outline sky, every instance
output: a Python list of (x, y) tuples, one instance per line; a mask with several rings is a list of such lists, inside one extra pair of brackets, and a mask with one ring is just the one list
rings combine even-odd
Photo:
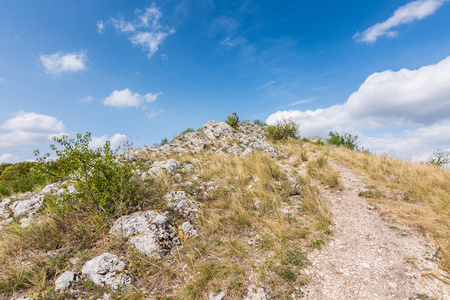
[(90, 132), (93, 136), (92, 147), (99, 146), (109, 139), (114, 147), (127, 140), (137, 148), (158, 143), (166, 136), (169, 140), (187, 128), (198, 128), (209, 120), (224, 121), (229, 114), (236, 111), (242, 120), (262, 120), (273, 124), (289, 117), (300, 124), (300, 135), (305, 138), (314, 135), (326, 137), (330, 131), (358, 134), (360, 145), (376, 154), (385, 154), (409, 160), (426, 160), (435, 149), (450, 150), (450, 2), (445, 0), (309, 1), (238, 1), (184, 0), (144, 1), (88, 0), (48, 1), (2, 0), (0, 4), (0, 163), (34, 159), (33, 150), (48, 152), (53, 136)]

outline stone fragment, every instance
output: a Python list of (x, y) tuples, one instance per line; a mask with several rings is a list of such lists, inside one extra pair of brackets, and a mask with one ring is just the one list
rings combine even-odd
[(43, 203), (41, 196), (37, 194), (34, 194), (30, 199), (24, 200), (19, 200), (13, 203), (9, 206), (9, 208), (15, 217), (22, 215), (26, 215), (30, 217), (37, 213), (39, 209)]
[(191, 199), (191, 198), (186, 192), (182, 191), (175, 191), (168, 193), (164, 196), (170, 207), (172, 207), (175, 211), (188, 218), (194, 218), (197, 216), (194, 214), (200, 211), (200, 205)]
[(64, 292), (69, 289), (72, 283), (81, 279), (79, 276), (75, 275), (75, 273), (71, 271), (67, 271), (63, 273), (56, 279), (55, 284), (55, 291)]
[(209, 294), (209, 300), (221, 300), (225, 299), (225, 294), (226, 296), (225, 292), (221, 291), (219, 294), (215, 295), (212, 293)]
[(259, 288), (249, 287), (248, 290), (246, 297), (244, 297), (244, 300), (266, 300), (267, 298), (266, 294), (263, 288)]
[(180, 244), (178, 233), (178, 231), (175, 227), (171, 225), (167, 217), (152, 210), (150, 210), (143, 212), (138, 212), (119, 218), (112, 227), (109, 233), (112, 235), (120, 235), (124, 238), (138, 250), (150, 257), (162, 258), (170, 253), (173, 247)]
[(91, 260), (87, 261), (84, 265), (82, 269), (82, 274), (87, 278), (93, 281), (97, 285), (106, 286), (110, 287), (113, 291), (117, 291), (119, 288), (124, 287), (131, 284), (131, 277), (128, 275), (120, 274), (126, 266), (124, 262), (120, 260), (118, 256), (109, 253), (105, 253), (96, 257)]
[(189, 222), (184, 222), (181, 226), (181, 228), (183, 232), (186, 236), (197, 236), (198, 234), (198, 233), (194, 226)]

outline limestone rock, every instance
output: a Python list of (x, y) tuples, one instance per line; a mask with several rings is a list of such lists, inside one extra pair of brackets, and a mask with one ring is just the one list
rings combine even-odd
[(152, 210), (150, 210), (143, 212), (138, 212), (119, 218), (112, 227), (109, 233), (112, 235), (120, 235), (124, 238), (137, 249), (150, 257), (160, 258), (169, 254), (173, 247), (180, 244), (178, 233), (178, 231), (175, 227), (171, 225), (167, 217)]
[(192, 200), (190, 196), (186, 192), (182, 191), (177, 191), (173, 192), (169, 192), (164, 196), (170, 207), (171, 207), (176, 211), (182, 215), (188, 218), (194, 218), (196, 217), (195, 213), (199, 212), (200, 208), (200, 205)]
[(108, 286), (115, 291), (122, 287), (126, 286), (131, 284), (131, 276), (122, 274), (118, 276), (115, 272), (121, 272), (126, 266), (124, 262), (120, 260), (118, 256), (109, 253), (105, 253), (101, 255), (96, 257), (91, 260), (87, 261), (84, 265), (82, 269), (82, 274), (87, 278), (93, 281), (95, 284), (103, 286), (104, 285)]
[(323, 138), (319, 136), (311, 136), (310, 138), (309, 136), (309, 141), (313, 143), (319, 142), (317, 141), (323, 142)]
[(209, 300), (221, 300), (225, 299), (225, 294), (226, 296), (225, 292), (221, 291), (219, 294), (215, 295), (212, 293), (209, 294)]
[(181, 225), (181, 228), (183, 232), (186, 236), (197, 236), (198, 234), (197, 230), (194, 227), (190, 222), (186, 222)]
[(69, 289), (69, 288), (73, 282), (77, 281), (81, 278), (79, 276), (75, 275), (75, 273), (71, 271), (67, 271), (63, 273), (56, 279), (55, 284), (55, 291), (64, 292)]
[(266, 300), (267, 298), (266, 294), (263, 288), (259, 288), (249, 287), (248, 290), (248, 292), (244, 300)]
[(173, 175), (177, 169), (181, 167), (180, 163), (174, 159), (170, 159), (166, 161), (158, 161), (153, 163), (148, 172), (149, 174), (154, 175), (160, 175), (162, 171), (170, 175)]
[(26, 215), (30, 217), (37, 213), (39, 209), (43, 203), (42, 198), (40, 195), (36, 194), (29, 199), (25, 200), (19, 200), (13, 203), (9, 206), (9, 208), (12, 212), (14, 216)]

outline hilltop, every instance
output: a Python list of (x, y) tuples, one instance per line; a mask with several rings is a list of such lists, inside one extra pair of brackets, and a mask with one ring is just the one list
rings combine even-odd
[(450, 172), (433, 165), (411, 163), (358, 151), (355, 137), (333, 133), (335, 138), (343, 138), (340, 146), (325, 144), (319, 138), (299, 139), (295, 123), (286, 122), (271, 126), (260, 123), (240, 122), (235, 113), (225, 122), (210, 121), (197, 130), (188, 129), (170, 142), (140, 149), (127, 148), (123, 155), (114, 154), (108, 143), (101, 149), (89, 149), (89, 134), (72, 140), (65, 137), (55, 140), (60, 144), (57, 161), (51, 161), (44, 155), (34, 164), (4, 166), (0, 177), (10, 180), (0, 204), (0, 299), (177, 299), (449, 299), (450, 245)]

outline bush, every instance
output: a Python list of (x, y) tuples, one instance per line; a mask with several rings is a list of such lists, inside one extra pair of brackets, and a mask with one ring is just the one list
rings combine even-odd
[(168, 139), (166, 138), (168, 137), (163, 137), (165, 138), (161, 139), (160, 145), (164, 145), (169, 143)]
[(42, 185), (52, 180), (50, 178), (37, 173), (35, 169), (37, 163), (29, 162), (21, 162), (14, 164), (0, 164), (0, 194), (4, 196), (8, 196), (14, 193), (23, 193), (32, 190), (35, 186)]
[(441, 149), (437, 149), (433, 154), (431, 158), (429, 159), (428, 163), (433, 165), (441, 167), (445, 165), (450, 163), (450, 153), (445, 151)]
[(298, 133), (299, 129), (299, 124), (298, 124), (292, 120), (284, 120), (280, 122), (279, 122), (274, 125), (268, 125), (266, 131), (267, 136), (272, 139), (275, 140), (285, 140), (291, 138), (298, 139), (299, 137)]
[(188, 128), (181, 133), (182, 134), (183, 134), (195, 132), (196, 131), (192, 128)]
[(134, 167), (126, 162), (122, 162), (110, 146), (109, 140), (102, 147), (95, 149), (89, 148), (90, 139), (90, 133), (86, 133), (85, 137), (78, 133), (76, 139), (70, 139), (66, 136), (52, 138), (64, 149), (59, 149), (53, 144), (49, 147), (56, 152), (57, 161), (50, 161), (48, 153), (41, 157), (39, 151), (35, 151), (39, 168), (42, 173), (51, 175), (62, 181), (70, 180), (77, 191), (74, 195), (66, 195), (61, 199), (57, 201), (50, 196), (47, 200), (48, 206), (58, 211), (64, 210), (69, 211), (75, 210), (80, 212), (91, 211), (102, 219), (106, 217), (116, 217), (139, 208), (143, 201), (142, 188), (139, 183), (132, 180)]
[(252, 122), (256, 125), (261, 126), (265, 126), (268, 125), (264, 122), (258, 119), (257, 119)]
[(357, 150), (358, 148), (357, 143), (358, 135), (353, 136), (348, 133), (343, 134), (345, 135), (340, 135), (339, 133), (335, 132), (330, 132), (329, 134), (329, 138), (326, 139), (326, 143), (337, 146), (344, 146), (352, 150)]
[(241, 122), (240, 123), (239, 117), (236, 112), (231, 113), (233, 114), (227, 116), (227, 118), (225, 122), (229, 125), (234, 129), (237, 129)]

